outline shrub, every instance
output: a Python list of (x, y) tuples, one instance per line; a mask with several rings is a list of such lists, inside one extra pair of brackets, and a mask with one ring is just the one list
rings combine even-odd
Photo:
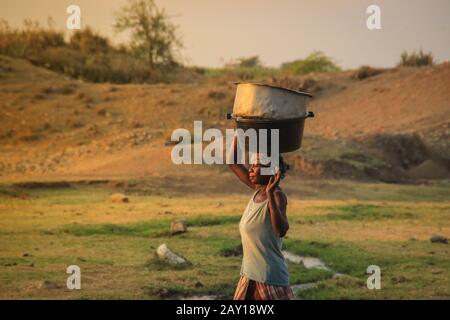
[(242, 68), (251, 68), (262, 67), (262, 64), (259, 58), (259, 56), (251, 56), (253, 57), (244, 58), (240, 58), (238, 61), (238, 66)]
[(281, 70), (273, 68), (267, 67), (251, 67), (246, 68), (242, 67), (231, 67), (228, 65), (223, 68), (206, 68), (203, 75), (207, 77), (223, 77), (224, 80), (229, 81), (234, 81), (238, 80), (245, 81), (250, 80), (255, 81), (259, 81), (279, 75), (280, 71)]
[(281, 68), (282, 70), (295, 75), (305, 74), (313, 72), (336, 72), (341, 70), (332, 60), (323, 53), (319, 51), (315, 51), (302, 60), (297, 60), (290, 62), (282, 64)]
[(414, 51), (410, 54), (408, 54), (406, 50), (401, 54), (400, 61), (398, 65), (401, 66), (407, 66), (416, 67), (432, 65), (434, 64), (434, 58), (431, 52), (429, 53), (425, 53), (421, 50), (418, 52)]
[[(25, 20), (23, 27), (13, 28), (4, 20), (0, 20), (0, 54), (27, 59), (32, 63), (72, 77), (94, 82), (128, 83), (132, 82), (136, 83), (147, 82), (151, 83), (190, 82), (200, 77), (205, 71), (199, 71), (193, 68), (185, 68), (174, 61), (150, 66), (147, 60), (135, 56), (131, 48), (123, 46), (113, 47), (106, 38), (92, 31), (89, 27), (74, 33), (68, 43), (64, 39), (64, 33), (53, 29), (52, 25), (49, 23), (48, 27), (41, 27), (37, 21)], [(4, 67), (0, 68), (6, 72), (12, 69)]]
[(55, 30), (51, 27), (45, 28), (40, 26), (38, 22), (26, 19), (22, 28), (11, 28), (6, 20), (0, 20), (0, 53), (7, 55), (18, 57), (25, 57), (31, 54), (35, 54), (50, 47), (60, 47), (65, 45), (64, 38), (64, 33)]
[(383, 70), (381, 69), (373, 68), (369, 66), (361, 66), (358, 70), (357, 69), (353, 75), (353, 77), (359, 80), (362, 80), (379, 74), (383, 72)]

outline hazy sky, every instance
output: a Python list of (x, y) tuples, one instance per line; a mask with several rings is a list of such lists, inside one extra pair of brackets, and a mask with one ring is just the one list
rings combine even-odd
[[(353, 68), (365, 64), (382, 67), (388, 67), (396, 64), (403, 50), (423, 49), (432, 52), (439, 61), (450, 60), (450, 0), (390, 0), (384, 1), (366, 0), (207, 0), (156, 0), (157, 4), (165, 9), (179, 27), (185, 46), (182, 52), (185, 63), (203, 66), (219, 66), (233, 58), (258, 55), (266, 65), (276, 66), (284, 62), (304, 57), (314, 50), (322, 50), (344, 68)], [(45, 22), (47, 16), (52, 16), (59, 28), (65, 28), (67, 5), (76, 4), (81, 7), (82, 26), (88, 25), (105, 35), (112, 37), (116, 43), (126, 41), (126, 35), (116, 36), (113, 31), (114, 13), (128, 1), (122, 0), (0, 0), (0, 16), (14, 25), (19, 25), (27, 16)], [(381, 6), (381, 30), (368, 30), (366, 26), (366, 9), (371, 3)]]

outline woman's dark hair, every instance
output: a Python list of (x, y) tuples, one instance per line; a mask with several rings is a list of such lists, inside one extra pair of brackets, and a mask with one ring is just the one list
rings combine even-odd
[(279, 166), (281, 173), (281, 179), (284, 179), (286, 173), (290, 168), (289, 164), (285, 161), (281, 154), (280, 153), (279, 160)]

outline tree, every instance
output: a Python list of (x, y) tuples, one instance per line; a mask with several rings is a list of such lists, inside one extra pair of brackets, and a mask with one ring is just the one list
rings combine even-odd
[(239, 68), (237, 67), (246, 68), (253, 68), (262, 67), (262, 63), (261, 62), (259, 56), (253, 56), (249, 57), (243, 57), (236, 59), (234, 59), (229, 62), (225, 63), (224, 67), (227, 68)]
[(261, 67), (262, 65), (259, 56), (251, 56), (253, 57), (244, 58), (240, 58), (239, 61), (239, 66), (241, 67), (248, 68), (252, 68)]
[(182, 47), (182, 43), (177, 34), (177, 27), (168, 20), (169, 18), (165, 13), (164, 9), (159, 9), (153, 0), (129, 0), (128, 4), (116, 15), (116, 20), (114, 27), (117, 32), (131, 31), (131, 40), (130, 47), (136, 55), (147, 60), (152, 69), (160, 64), (165, 65), (172, 65), (176, 64), (175, 55), (175, 51)]
[(108, 39), (96, 33), (89, 27), (82, 30), (78, 30), (74, 32), (70, 39), (70, 46), (76, 50), (78, 50), (84, 53), (88, 53), (92, 54), (99, 53), (104, 53), (108, 51), (110, 47)]

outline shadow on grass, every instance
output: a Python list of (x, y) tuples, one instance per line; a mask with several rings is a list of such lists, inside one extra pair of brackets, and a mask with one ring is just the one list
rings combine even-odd
[(358, 293), (362, 290), (367, 290), (365, 286), (367, 284), (363, 280), (355, 277), (347, 276), (342, 276), (340, 277), (331, 279), (324, 281), (319, 282), (317, 286), (310, 288), (307, 290), (297, 292), (296, 296), (300, 299), (318, 300), (323, 299), (358, 299)]
[(14, 187), (10, 187), (0, 186), (0, 196), (2, 197), (21, 198), (26, 198), (30, 197), (29, 193), (27, 193), (22, 189)]
[(191, 262), (186, 259), (187, 258), (180, 256), (187, 262), (184, 264), (177, 264), (179, 265), (172, 264), (165, 262), (158, 258), (159, 257), (155, 254), (152, 258), (149, 259), (145, 265), (145, 267), (151, 270), (156, 271), (160, 271), (173, 270), (171, 271), (183, 270), (192, 269), (193, 266)]
[(218, 299), (226, 300), (232, 298), (237, 280), (235, 281), (229, 281), (225, 283), (221, 283), (210, 286), (204, 284), (200, 284), (200, 282), (193, 283), (190, 285), (170, 285), (162, 287), (160, 286), (144, 286), (144, 293), (150, 298), (159, 299), (178, 299), (187, 298), (195, 296), (213, 296), (213, 298)]

